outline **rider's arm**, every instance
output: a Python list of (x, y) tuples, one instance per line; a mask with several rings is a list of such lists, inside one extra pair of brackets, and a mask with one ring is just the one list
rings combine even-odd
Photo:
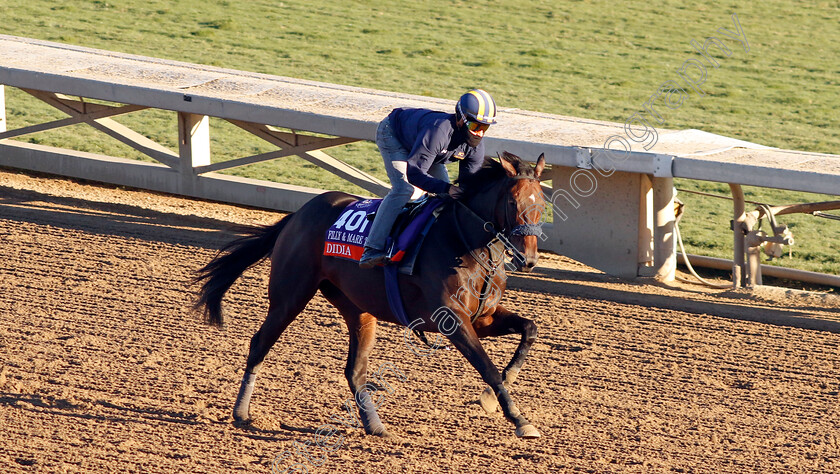
[(407, 180), (413, 185), (429, 193), (446, 194), (450, 184), (431, 176), (428, 172), (434, 162), (435, 157), (442, 152), (449, 143), (451, 136), (443, 127), (430, 127), (420, 133), (409, 155), (407, 162)]
[(459, 163), (459, 175), (458, 182), (462, 184), (467, 181), (482, 168), (485, 158), (485, 150), (483, 140), (478, 146), (471, 150), (471, 153), (468, 153), (464, 160)]

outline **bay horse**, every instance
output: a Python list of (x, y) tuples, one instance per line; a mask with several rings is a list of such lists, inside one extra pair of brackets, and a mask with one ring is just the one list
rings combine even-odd
[[(517, 437), (536, 438), (541, 435), (519, 410), (505, 388), (514, 382), (537, 335), (537, 325), (498, 304), (507, 282), (504, 267), (497, 260), (489, 271), (482, 250), (504, 238), (517, 270), (531, 271), (536, 264), (539, 224), (545, 204), (539, 179), (546, 161), (542, 154), (534, 166), (505, 151), (497, 161), (490, 158), (470, 180), (461, 183), (465, 192), (462, 200), (445, 204), (427, 235), (416, 262), (414, 274), (399, 276), (399, 287), (404, 301), (412, 302), (405, 309), (412, 329), (443, 334), (479, 373), (488, 387), (480, 398), (482, 407), (489, 412), (501, 407), (505, 417), (515, 425)], [(323, 255), (326, 233), (348, 204), (360, 198), (341, 192), (328, 192), (311, 199), (303, 207), (272, 225), (240, 228), (242, 236), (223, 247), (214, 259), (196, 272), (195, 283), (201, 283), (195, 309), (202, 310), (208, 323), (219, 326), (223, 324), (221, 301), (226, 292), (244, 271), (270, 255), (269, 307), (267, 317), (250, 342), (250, 350), (233, 414), (237, 422), (250, 421), (249, 405), (258, 371), (271, 347), (318, 291), (342, 314), (349, 331), (349, 352), (344, 373), (358, 406), (359, 417), (367, 434), (389, 436), (367, 391), (368, 359), (374, 345), (376, 321), (400, 324), (387, 301), (383, 268), (360, 269), (357, 262)], [(479, 338), (516, 334), (522, 336), (513, 357), (501, 374), (481, 345)], [(489, 285), (498, 290), (496, 299), (482, 298), (484, 292), (463, 290), (475, 287), (476, 274), (484, 274), (484, 289)], [(457, 321), (442, 329), (441, 309), (445, 309)]]

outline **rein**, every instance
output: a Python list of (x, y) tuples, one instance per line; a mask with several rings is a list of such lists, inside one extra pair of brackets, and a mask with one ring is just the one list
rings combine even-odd
[[(504, 252), (499, 252), (499, 257), (498, 262), (492, 254), (496, 242), (500, 240), (494, 232), (492, 239), (485, 245), (490, 251), (490, 259), (486, 264), (490, 266), (489, 270), (485, 265), (485, 262), (478, 258), (473, 253), (473, 257), (485, 271), (484, 272), (482, 287), (478, 296), (479, 300), (479, 304), (476, 310), (470, 317), (470, 322), (474, 323), (477, 318), (483, 313), (489, 296), (492, 278), (496, 274), (498, 267), (502, 264), (504, 256)], [(453, 211), (456, 229), (462, 243), (472, 255), (473, 251), (464, 234), (454, 210)], [(464, 204), (458, 203), (469, 211), (470, 215), (477, 219), (481, 219), (478, 215)], [(485, 232), (490, 233), (486, 228), (487, 221), (483, 221), (486, 223), (481, 227)]]
[[(491, 253), (489, 261), (485, 264), (482, 259), (478, 258), (473, 254), (473, 257), (485, 271), (481, 290), (478, 296), (479, 300), (479, 304), (476, 310), (470, 317), (470, 322), (474, 323), (478, 316), (482, 314), (486, 306), (486, 302), (490, 292), (490, 283), (498, 268), (503, 263), (504, 253), (499, 251), (499, 261), (492, 254), (493, 249), (496, 247), (495, 243), (500, 240), (496, 233), (487, 230), (487, 223), (493, 228), (492, 224), (482, 218), (466, 205), (455, 200), (456, 206), (453, 210), (454, 224), (456, 231), (461, 242), (470, 253), (473, 253), (472, 246), (468, 241), (460, 224), (457, 213), (457, 209), (461, 207), (467, 210), (469, 215), (473, 220), (482, 222), (482, 231), (493, 236), (485, 245)], [(486, 265), (491, 266), (488, 269)]]

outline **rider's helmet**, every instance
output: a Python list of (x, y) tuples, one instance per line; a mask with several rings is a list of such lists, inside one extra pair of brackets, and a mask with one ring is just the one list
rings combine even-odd
[(488, 126), (496, 123), (496, 106), (494, 101), (490, 94), (481, 89), (474, 89), (461, 96), (456, 105), (456, 118), (465, 120), (468, 129), (475, 131), (480, 128), (485, 130)]

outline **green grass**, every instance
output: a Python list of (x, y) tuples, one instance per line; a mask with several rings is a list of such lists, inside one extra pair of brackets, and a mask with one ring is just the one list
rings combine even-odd
[[(490, 90), (500, 106), (621, 122), (638, 110), (662, 82), (673, 78), (685, 60), (699, 55), (689, 46), (692, 39), (702, 42), (722, 27), (732, 30), (731, 12), (737, 13), (751, 49), (747, 53), (730, 39), (731, 57), (715, 54), (721, 67), (709, 70), (704, 98), (692, 93), (679, 110), (665, 110), (663, 128), (694, 128), (782, 148), (833, 153), (840, 151), (840, 32), (840, 1), (769, 1), (759, 2), (712, 1), (694, 5), (676, 1), (446, 1), (421, 2), (235, 1), (93, 1), (65, 0), (61, 2), (3, 0), (3, 33), (216, 66), (393, 91), (451, 98), (474, 86)], [(727, 229), (732, 206), (726, 201), (681, 195), (689, 207), (681, 227), (690, 252), (730, 258), (732, 240)], [(807, 216), (785, 217), (797, 240), (792, 259), (781, 260), (785, 266), (840, 273), (838, 223)], [(360, 190), (297, 158), (283, 159), (236, 169), (232, 173), (329, 189)], [(137, 153), (83, 125), (26, 137), (31, 141), (142, 159)], [(212, 121), (214, 161), (269, 151), (269, 146), (221, 121)], [(6, 88), (9, 127), (22, 126), (64, 116), (19, 91)], [(117, 120), (177, 150), (173, 114), (146, 110)], [(385, 180), (376, 147), (366, 142), (331, 149), (332, 154)], [(822, 200), (820, 196), (759, 189), (749, 190), (751, 199), (777, 204)], [(680, 180), (679, 187), (729, 192), (725, 185)]]

